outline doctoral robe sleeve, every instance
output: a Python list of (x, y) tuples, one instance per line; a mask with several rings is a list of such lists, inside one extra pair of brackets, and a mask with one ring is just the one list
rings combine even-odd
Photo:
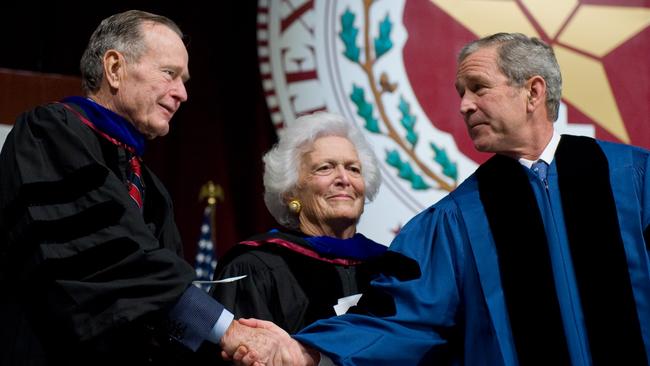
[(448, 340), (455, 326), (460, 299), (463, 264), (465, 258), (464, 245), (467, 241), (465, 226), (453, 201), (445, 199), (417, 216), (406, 225), (388, 249), (416, 260), (422, 275), (417, 279), (402, 281), (395, 277), (382, 275), (371, 283), (373, 291), (378, 291), (390, 296), (377, 296), (378, 301), (394, 302), (395, 310), (394, 314), (380, 314), (372, 309), (388, 309), (394, 304), (367, 304), (369, 312), (376, 315), (348, 314), (318, 321), (294, 336), (297, 340), (315, 348), (332, 358), (337, 365), (405, 365), (428, 364), (448, 357)]
[(121, 177), (109, 167), (104, 154), (105, 148), (95, 134), (60, 105), (36, 108), (18, 119), (6, 143), (7, 154), (3, 154), (3, 167), (9, 168), (1, 174), (2, 192), (1, 222), (5, 245), (10, 270), (6, 270), (8, 282), (20, 288), (20, 303), (29, 304), (28, 309), (36, 324), (42, 324), (60, 336), (83, 341), (95, 338), (110, 330), (121, 329), (146, 315), (169, 309), (184, 292), (194, 276), (192, 268), (164, 243), (181, 243), (171, 217), (164, 223), (168, 228), (161, 229), (157, 238), (130, 199)]

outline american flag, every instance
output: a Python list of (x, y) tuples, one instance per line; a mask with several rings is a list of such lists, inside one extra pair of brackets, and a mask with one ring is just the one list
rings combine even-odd
[(198, 248), (195, 263), (196, 279), (194, 283), (197, 287), (204, 289), (206, 292), (210, 290), (211, 283), (209, 283), (212, 279), (217, 262), (217, 260), (212, 239), (212, 215), (213, 205), (207, 205), (204, 211), (203, 219), (201, 227), (201, 234), (198, 243)]

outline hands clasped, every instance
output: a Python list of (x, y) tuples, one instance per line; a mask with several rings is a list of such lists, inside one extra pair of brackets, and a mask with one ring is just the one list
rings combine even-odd
[(271, 322), (254, 319), (240, 319), (233, 321), (221, 340), (222, 357), (227, 360), (232, 360), (236, 365), (257, 366), (265, 365), (272, 366), (298, 365), (303, 366), (314, 365), (319, 357), (317, 352), (307, 349), (294, 339), (285, 331)]

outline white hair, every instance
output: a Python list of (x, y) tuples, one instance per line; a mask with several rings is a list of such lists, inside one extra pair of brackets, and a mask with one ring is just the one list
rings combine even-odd
[(268, 152), (264, 155), (263, 160), (265, 167), (263, 180), (265, 189), (264, 198), (267, 208), (278, 223), (288, 228), (295, 229), (299, 228), (298, 218), (287, 209), (286, 196), (297, 187), (303, 154), (308, 151), (318, 138), (326, 136), (336, 136), (343, 137), (349, 140), (355, 148), (360, 159), (363, 179), (366, 187), (365, 196), (371, 202), (378, 192), (381, 180), (377, 159), (372, 149), (360, 130), (354, 125), (346, 121), (341, 115), (325, 112), (317, 112), (312, 114), (300, 116), (280, 134), (278, 143)]

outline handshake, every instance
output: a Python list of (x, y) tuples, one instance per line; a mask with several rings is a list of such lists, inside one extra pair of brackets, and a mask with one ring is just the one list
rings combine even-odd
[(233, 361), (235, 365), (257, 366), (266, 365), (293, 365), (306, 366), (317, 365), (320, 359), (320, 353), (304, 346), (295, 340), (285, 331), (272, 322), (254, 319), (240, 319), (233, 321), (220, 341), (222, 351), (221, 356), (226, 360)]

